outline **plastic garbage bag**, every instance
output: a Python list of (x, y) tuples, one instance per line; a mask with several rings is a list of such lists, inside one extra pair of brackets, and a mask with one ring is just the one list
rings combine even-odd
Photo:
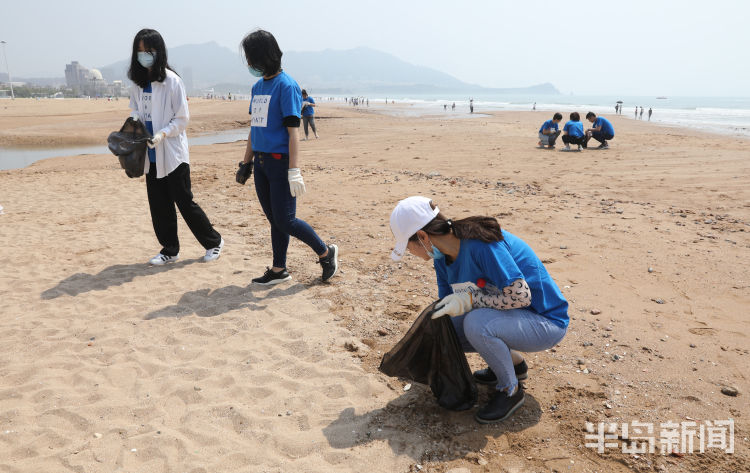
[(144, 166), (147, 153), (147, 142), (151, 137), (142, 122), (129, 117), (125, 122), (119, 132), (112, 132), (108, 138), (108, 148), (114, 155), (118, 156), (120, 164), (129, 178), (136, 178), (144, 175)]
[(406, 378), (415, 382), (429, 385), (440, 406), (453, 410), (465, 410), (473, 407), (477, 398), (477, 389), (465, 355), (461, 346), (450, 318), (446, 316), (433, 320), (431, 316), (437, 301), (429, 306), (422, 312), (402, 339), (387, 353), (383, 357), (379, 370), (389, 376)]

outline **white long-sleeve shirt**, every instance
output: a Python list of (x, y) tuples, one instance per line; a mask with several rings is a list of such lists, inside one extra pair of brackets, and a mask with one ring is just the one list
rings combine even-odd
[[(189, 110), (184, 85), (179, 76), (172, 71), (167, 69), (164, 82), (151, 82), (151, 122), (156, 133), (165, 132), (165, 138), (156, 148), (156, 163), (157, 178), (162, 178), (169, 174), (182, 163), (189, 163), (189, 154), (188, 143), (185, 131), (189, 120)], [(145, 123), (145, 118), (143, 98), (144, 94), (143, 89), (137, 85), (133, 85), (130, 92), (130, 107), (132, 111), (131, 115)], [(144, 173), (149, 173), (150, 161), (146, 158), (144, 166)]]

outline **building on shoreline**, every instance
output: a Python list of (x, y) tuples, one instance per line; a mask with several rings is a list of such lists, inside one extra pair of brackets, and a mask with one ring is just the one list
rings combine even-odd
[(89, 69), (82, 65), (77, 61), (73, 61), (66, 65), (65, 72), (66, 85), (73, 90), (75, 95), (84, 95), (93, 97), (116, 96), (122, 96), (125, 90), (122, 81), (113, 81), (111, 84), (105, 81), (100, 71), (96, 69)]

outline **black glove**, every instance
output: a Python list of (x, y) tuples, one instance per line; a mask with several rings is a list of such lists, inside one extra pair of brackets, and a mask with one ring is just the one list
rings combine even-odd
[(242, 185), (244, 185), (248, 179), (252, 174), (253, 166), (253, 162), (251, 161), (247, 163), (241, 162), (239, 164), (239, 168), (236, 174), (236, 182)]

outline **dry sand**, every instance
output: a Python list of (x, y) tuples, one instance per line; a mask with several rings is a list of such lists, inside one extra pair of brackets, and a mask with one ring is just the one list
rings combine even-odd
[[(342, 251), (342, 272), (328, 284), (321, 284), (314, 254), (300, 242), (291, 243), (288, 265), (295, 280), (271, 289), (256, 289), (248, 283), (271, 262), (269, 230), (251, 186), (238, 187), (233, 176), (245, 142), (191, 148), (192, 178), (196, 199), (226, 240), (226, 250), (215, 264), (198, 262), (203, 252), (180, 218), (181, 262), (163, 268), (144, 264), (159, 249), (151, 227), (143, 179), (128, 179), (112, 155), (49, 159), (19, 170), (0, 171), (0, 313), (0, 472), (122, 472), (369, 471), (499, 472), (750, 471), (748, 440), (750, 261), (750, 169), (746, 140), (612, 118), (617, 134), (610, 150), (567, 153), (535, 149), (536, 131), (548, 112), (499, 113), (467, 119), (394, 117), (383, 114), (385, 106), (361, 110), (322, 102), (317, 110), (320, 139), (302, 143), (302, 168), (308, 190), (298, 213)], [(535, 249), (571, 304), (569, 334), (556, 349), (528, 355), (527, 404), (509, 420), (496, 426), (478, 426), (470, 413), (442, 411), (423, 385), (404, 392), (405, 382), (377, 373), (380, 357), (401, 337), (420, 310), (437, 296), (431, 265), (412, 257), (392, 264), (388, 216), (397, 199), (416, 194), (432, 196), (450, 218), (489, 213)], [(125, 119), (127, 101), (0, 101), (0, 145), (41, 143), (74, 144), (98, 142)], [(601, 454), (584, 446), (584, 422), (654, 422), (665, 422), (729, 420), (735, 421), (735, 454), (718, 450), (675, 456), (623, 454), (620, 446)], [(191, 100), (191, 133), (247, 125), (247, 103)], [(724, 385), (738, 388), (737, 398), (720, 393)], [(480, 358), (468, 356), (474, 369), (482, 367)]]

